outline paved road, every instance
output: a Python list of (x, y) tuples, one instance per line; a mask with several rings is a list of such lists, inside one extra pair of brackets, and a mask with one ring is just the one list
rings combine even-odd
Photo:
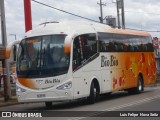
[[(55, 117), (51, 118), (46, 118), (46, 120), (51, 120), (49, 119), (56, 120), (62, 119), (67, 120), (65, 119), (72, 120), (81, 120), (79, 119), (85, 120), (92, 119), (88, 116), (95, 116), (97, 117), (102, 116), (99, 118), (94, 118), (97, 119), (103, 119), (102, 115), (103, 116), (106, 116), (107, 112), (112, 111), (121, 111), (123, 114), (123, 111), (160, 111), (160, 86), (157, 86), (153, 87), (146, 87), (144, 92), (142, 94), (130, 95), (126, 92), (117, 92), (113, 94), (110, 96), (102, 96), (99, 102), (92, 105), (88, 105), (85, 100), (71, 102), (59, 103), (54, 103), (51, 109), (47, 109), (44, 104), (45, 103), (36, 103), (22, 104), (11, 106), (0, 108), (0, 111), (12, 111), (10, 110), (17, 111), (31, 111), (46, 111), (51, 115), (55, 114), (55, 116), (66, 116), (66, 114), (70, 114), (69, 115), (69, 118), (63, 117), (59, 118)], [(157, 119), (158, 120), (159, 118), (155, 117), (157, 118), (151, 118), (155, 120)], [(109, 119), (118, 119), (112, 117)], [(16, 120), (18, 118), (11, 118)], [(129, 118), (129, 120), (132, 120), (132, 118)], [(62, 112), (56, 112), (58, 111), (60, 111)], [(65, 111), (66, 112), (63, 112), (61, 111)], [(72, 113), (73, 113), (71, 116), (70, 115)], [(74, 116), (75, 114), (76, 118)]]

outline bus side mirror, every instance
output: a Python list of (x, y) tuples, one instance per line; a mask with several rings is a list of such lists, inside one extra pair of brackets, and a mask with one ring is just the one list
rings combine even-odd
[(70, 54), (71, 50), (71, 47), (72, 39), (69, 37), (65, 39), (64, 46), (64, 53), (66, 54)]
[(18, 41), (15, 41), (7, 45), (6, 50), (6, 58), (9, 59), (11, 60), (9, 61), (16, 61), (17, 49), (17, 45), (21, 42), (17, 40)]
[(10, 58), (11, 50), (8, 48), (6, 48), (6, 58), (9, 59)]
[(17, 45), (14, 45), (13, 48), (13, 61), (16, 61), (17, 51)]

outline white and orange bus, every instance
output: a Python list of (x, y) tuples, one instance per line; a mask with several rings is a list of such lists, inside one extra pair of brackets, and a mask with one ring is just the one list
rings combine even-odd
[(121, 90), (125, 90), (134, 93), (139, 93), (143, 91), (145, 85), (155, 84), (156, 80), (156, 71), (154, 53), (151, 36), (149, 33), (131, 30), (114, 29), (106, 25), (97, 23), (81, 22), (53, 22), (42, 24), (38, 27), (26, 33), (22, 41), (20, 42), (17, 60), (17, 74), (18, 78), (16, 86), (17, 86), (17, 96), (19, 102), (45, 102), (47, 107), (50, 107), (54, 101), (60, 101), (73, 100), (81, 98), (89, 98), (87, 99), (90, 103), (94, 103), (100, 94), (109, 93)]

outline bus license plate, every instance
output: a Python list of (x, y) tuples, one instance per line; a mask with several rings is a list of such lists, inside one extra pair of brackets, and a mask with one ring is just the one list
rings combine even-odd
[(47, 96), (44, 94), (37, 94), (37, 98), (42, 98)]

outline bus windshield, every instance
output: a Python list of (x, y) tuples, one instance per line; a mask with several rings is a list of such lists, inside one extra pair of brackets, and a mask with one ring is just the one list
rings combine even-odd
[(25, 77), (29, 78), (40, 77), (44, 77), (55, 76), (67, 73), (69, 67), (69, 63), (70, 55), (64, 53), (64, 43), (66, 35), (44, 35), (46, 36), (42, 36), (27, 38), (21, 41), (18, 52), (17, 63), (17, 71), (18, 77)]

